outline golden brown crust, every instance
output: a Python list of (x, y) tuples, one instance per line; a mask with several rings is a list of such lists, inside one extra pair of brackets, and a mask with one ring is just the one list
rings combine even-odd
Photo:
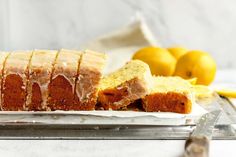
[(25, 104), (27, 93), (26, 89), (27, 87), (28, 79), (27, 81), (28, 75), (28, 66), (30, 58), (31, 58), (32, 52), (26, 52), (18, 51), (10, 54), (5, 63), (2, 93), (2, 109), (5, 110), (16, 111), (21, 110), (25, 110)]
[(119, 86), (115, 88), (102, 90), (103, 91), (99, 91), (99, 102), (100, 102), (102, 107), (107, 110), (110, 109), (117, 110), (122, 108), (126, 108), (128, 105), (132, 103), (136, 100), (142, 98), (148, 94), (148, 90), (146, 86), (146, 83), (141, 80), (138, 78), (134, 78), (134, 79), (127, 81)]
[(155, 93), (148, 95), (144, 98), (142, 99), (143, 103), (143, 107), (146, 112), (173, 112), (186, 114), (191, 112), (192, 104), (191, 100), (189, 99), (187, 95), (181, 93), (173, 92), (168, 92), (166, 93)]
[(77, 107), (75, 95), (74, 90), (75, 92), (76, 79), (77, 81), (78, 73), (77, 75), (79, 61), (82, 54), (83, 53), (78, 51), (72, 50), (66, 50), (62, 49), (59, 53), (54, 65), (52, 76), (48, 88), (49, 93), (48, 102), (47, 106), (52, 110), (77, 110), (78, 107)]
[(86, 50), (82, 57), (78, 71), (78, 80), (76, 84), (76, 96), (78, 99), (77, 103), (78, 103), (80, 110), (94, 110), (97, 102), (98, 88), (100, 80), (102, 76), (102, 71), (104, 67), (106, 58), (105, 54), (95, 52), (87, 50)]
[(4, 73), (4, 69), (6, 60), (10, 53), (8, 52), (0, 52), (0, 87), (1, 85), (0, 90), (0, 110), (2, 110), (2, 87), (3, 89), (2, 85), (2, 81)]
[(48, 85), (50, 82), (51, 75), (53, 68), (53, 64), (56, 58), (58, 52), (57, 51), (47, 50), (35, 50), (32, 57), (30, 66), (29, 67), (29, 84), (27, 90), (28, 92), (26, 104), (27, 110), (39, 111), (44, 110), (50, 110), (50, 108), (47, 108), (48, 89)]
[[(105, 55), (100, 53), (89, 51), (85, 51), (83, 60), (80, 60), (81, 53), (72, 53), (68, 55), (64, 54), (58, 58), (61, 59), (58, 65), (56, 61), (58, 55), (57, 51), (43, 50), (35, 50), (32, 55), (28, 55), (23, 59), (15, 58), (14, 62), (10, 62), (12, 59), (7, 63), (7, 67), (3, 73), (6, 74), (3, 80), (3, 95), (4, 100), (3, 105), (3, 110), (27, 110), (32, 111), (55, 110), (93, 110), (97, 101), (97, 95), (99, 82), (102, 75), (102, 70), (105, 63)], [(72, 51), (70, 50), (62, 50), (65, 51)], [(78, 55), (76, 57), (72, 54)], [(67, 56), (67, 59), (63, 58)]]

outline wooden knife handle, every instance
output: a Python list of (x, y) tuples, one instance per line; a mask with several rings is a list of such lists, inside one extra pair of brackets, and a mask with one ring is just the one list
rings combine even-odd
[(185, 150), (184, 157), (209, 157), (209, 139), (207, 137), (203, 136), (195, 136), (188, 138), (186, 141), (185, 146)]

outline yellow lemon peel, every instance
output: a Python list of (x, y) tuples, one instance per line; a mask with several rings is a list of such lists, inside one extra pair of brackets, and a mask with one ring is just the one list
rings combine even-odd
[(232, 98), (236, 98), (236, 90), (224, 89), (220, 89), (222, 90), (216, 90), (216, 91), (219, 95)]

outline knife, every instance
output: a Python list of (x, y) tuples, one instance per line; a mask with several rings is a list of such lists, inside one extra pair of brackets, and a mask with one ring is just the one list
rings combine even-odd
[(214, 126), (219, 117), (221, 113), (221, 110), (217, 110), (210, 112), (203, 115), (197, 123), (195, 129), (190, 136), (186, 141), (185, 146), (185, 150), (184, 157), (208, 157), (209, 155), (209, 142), (212, 137), (212, 133), (214, 128)]

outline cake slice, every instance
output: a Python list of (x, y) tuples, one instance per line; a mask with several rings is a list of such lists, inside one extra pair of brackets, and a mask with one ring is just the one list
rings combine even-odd
[(81, 59), (80, 62), (78, 72), (78, 79), (76, 85), (76, 95), (78, 107), (79, 110), (94, 110), (97, 102), (98, 93), (99, 83), (101, 79), (106, 60), (106, 56), (104, 53), (100, 53), (88, 50), (86, 50), (83, 54)]
[(189, 82), (179, 77), (153, 77), (153, 81), (154, 85), (150, 93), (142, 99), (143, 107), (145, 111), (150, 112), (159, 112), (157, 111), (166, 112), (171, 112), (182, 113), (186, 114), (191, 112), (193, 100), (193, 88)]
[(2, 92), (2, 83), (3, 75), (5, 64), (6, 59), (9, 55), (11, 53), (7, 52), (0, 52), (0, 87), (1, 85), (0, 90), (0, 107), (2, 111), (2, 104), (1, 106), (2, 102), (2, 98), (1, 100), (2, 94), (1, 95)]
[(58, 52), (53, 50), (34, 50), (33, 54), (29, 68), (29, 84), (27, 89), (28, 93), (26, 104), (27, 110), (39, 111), (44, 110), (50, 110), (50, 108), (47, 108), (48, 89), (48, 85), (50, 82), (51, 74), (53, 69), (53, 65), (56, 59)]
[(111, 109), (116, 110), (120, 109), (125, 108), (130, 104), (136, 100), (142, 98), (144, 98), (150, 91), (152, 84), (152, 76), (148, 65), (145, 63), (139, 60), (132, 60), (120, 69), (115, 72), (108, 75), (104, 77), (101, 81), (99, 95), (99, 101), (102, 107), (106, 110)]
[(26, 89), (28, 82), (28, 78), (29, 74), (28, 67), (32, 52), (28, 51), (15, 51), (17, 52), (12, 52), (8, 57), (5, 63), (5, 66), (3, 74), (2, 85), (3, 85), (2, 92), (2, 110), (7, 111), (20, 111), (25, 110), (25, 104), (27, 93)]
[(48, 107), (52, 110), (78, 110), (79, 105), (77, 105), (75, 97), (75, 87), (77, 79), (77, 74), (79, 63), (82, 53), (82, 52), (71, 50), (65, 50), (61, 49), (59, 53), (55, 62), (53, 70), (52, 77), (50, 83), (48, 87), (49, 92), (48, 103)]

